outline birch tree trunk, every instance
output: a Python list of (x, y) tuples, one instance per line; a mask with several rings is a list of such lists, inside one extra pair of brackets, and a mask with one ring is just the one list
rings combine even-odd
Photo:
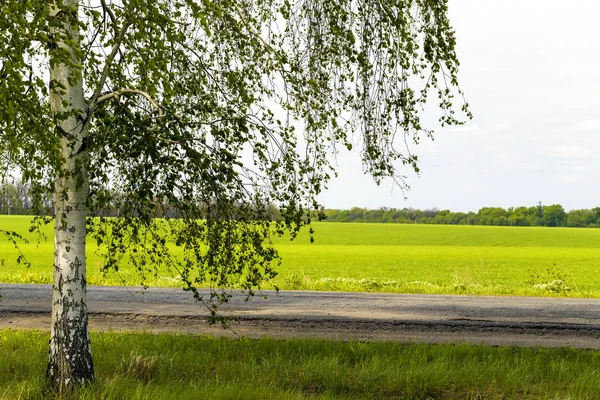
[[(85, 255), (86, 233), (86, 201), (88, 182), (85, 164), (87, 155), (86, 144), (87, 129), (86, 106), (84, 95), (81, 69), (74, 67), (80, 64), (81, 50), (77, 19), (77, 0), (65, 0), (59, 9), (55, 4), (50, 18), (54, 18), (53, 25), (54, 48), (59, 61), (51, 64), (50, 78), (51, 82), (51, 112), (56, 121), (55, 132), (60, 141), (61, 168), (57, 171), (55, 179), (55, 239), (52, 319), (49, 358), (46, 376), (48, 385), (61, 392), (68, 387), (92, 382), (94, 375), (90, 346), (86, 300), (86, 260)], [(70, 55), (71, 60), (65, 60), (65, 55)]]

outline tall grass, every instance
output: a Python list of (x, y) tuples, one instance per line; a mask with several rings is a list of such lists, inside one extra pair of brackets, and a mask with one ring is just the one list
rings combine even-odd
[[(95, 333), (92, 337), (92, 351), (95, 357), (97, 380), (92, 387), (76, 393), (74, 398), (89, 399), (176, 399), (188, 398), (231, 399), (386, 399), (391, 398), (414, 399), (457, 399), (474, 398), (530, 399), (559, 398), (588, 399), (600, 398), (600, 352), (570, 349), (491, 348), (483, 346), (342, 342), (318, 340), (295, 340), (277, 341), (269, 339), (256, 340), (166, 335)], [(43, 399), (43, 377), (47, 351), (48, 334), (34, 331), (18, 332), (5, 330), (0, 332), (0, 399)]]
[[(600, 274), (596, 273), (600, 260), (600, 229), (423, 225), (365, 224), (356, 223), (319, 223), (314, 225), (316, 242), (311, 244), (306, 231), (294, 241), (284, 238), (272, 238), (283, 257), (283, 263), (273, 284), (284, 289), (367, 291), (410, 293), (503, 294), (514, 295), (600, 297)], [(52, 229), (47, 227), (48, 241), (39, 242), (33, 234), (27, 234), (32, 243), (20, 246), (33, 265), (28, 270), (15, 265), (17, 254), (8, 241), (0, 239), (0, 281), (13, 282), (50, 283), (52, 274)], [(134, 270), (125, 268), (119, 272), (103, 275), (100, 271), (102, 261), (96, 254), (95, 242), (88, 243), (88, 283), (93, 284), (119, 284), (140, 285), (140, 280)], [(27, 232), (29, 217), (7, 217), (0, 217), (0, 228)], [(156, 275), (151, 275), (147, 283), (153, 286), (178, 286), (178, 278), (168, 271), (158, 271)]]

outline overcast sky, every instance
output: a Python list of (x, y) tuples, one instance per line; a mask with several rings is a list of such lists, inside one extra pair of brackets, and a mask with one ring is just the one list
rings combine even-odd
[(388, 181), (377, 187), (369, 177), (363, 175), (358, 154), (343, 153), (338, 159), (339, 178), (331, 182), (328, 191), (319, 198), (327, 208), (349, 208), (353, 206), (372, 208), (387, 207), (402, 208), (407, 207), (449, 209), (456, 211), (475, 211), (484, 206), (533, 206), (540, 200), (544, 204), (561, 204), (567, 210), (600, 206), (600, 2), (592, 0), (574, 0), (569, 2), (550, 0), (449, 0), (450, 18), (456, 31), (458, 55), (461, 63), (459, 79), (475, 118), (464, 127), (436, 129), (434, 142), (424, 140), (412, 149), (420, 158), (421, 175), (407, 172), (411, 190), (403, 194)]

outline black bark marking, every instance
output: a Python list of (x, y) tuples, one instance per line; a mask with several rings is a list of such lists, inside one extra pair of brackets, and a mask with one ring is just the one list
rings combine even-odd
[(57, 131), (58, 136), (63, 137), (69, 137), (68, 131), (67, 133), (62, 127), (57, 125), (55, 128), (56, 133)]
[[(77, 386), (90, 384), (94, 378), (94, 368), (90, 348), (90, 342), (88, 328), (87, 308), (84, 301), (79, 302), (72, 299), (72, 290), (68, 289), (63, 293), (63, 276), (59, 276), (59, 285), (55, 288), (59, 293), (57, 302), (62, 303), (62, 312), (54, 317), (54, 335), (50, 340), (49, 360), (46, 375), (48, 388), (61, 394)], [(78, 270), (80, 262), (76, 259), (71, 268)], [(71, 311), (75, 311), (74, 315), (69, 317)], [(76, 278), (70, 280), (75, 282)], [(82, 276), (78, 278), (84, 280)]]
[(78, 149), (76, 154), (79, 154), (87, 150), (87, 137), (84, 137), (82, 140), (82, 142), (80, 148)]

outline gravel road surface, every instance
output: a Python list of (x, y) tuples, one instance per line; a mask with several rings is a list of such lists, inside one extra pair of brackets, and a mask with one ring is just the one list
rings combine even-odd
[[(92, 286), (88, 288), (88, 303), (91, 330), (171, 332), (233, 336), (242, 335), (253, 337), (300, 338), (308, 337), (341, 340), (440, 342), (465, 342), (492, 345), (600, 348), (600, 299), (572, 299), (480, 296), (420, 295), (289, 291), (277, 293), (268, 291), (263, 293), (267, 298), (255, 297), (245, 302), (245, 297), (236, 292), (230, 302), (220, 308), (224, 315), (239, 317), (228, 330), (205, 323), (208, 312), (203, 305), (194, 301), (190, 294), (177, 289), (153, 288), (143, 291), (136, 288)], [(51, 285), (22, 285), (0, 284), (0, 328), (22, 328), (49, 329), (51, 297)]]

